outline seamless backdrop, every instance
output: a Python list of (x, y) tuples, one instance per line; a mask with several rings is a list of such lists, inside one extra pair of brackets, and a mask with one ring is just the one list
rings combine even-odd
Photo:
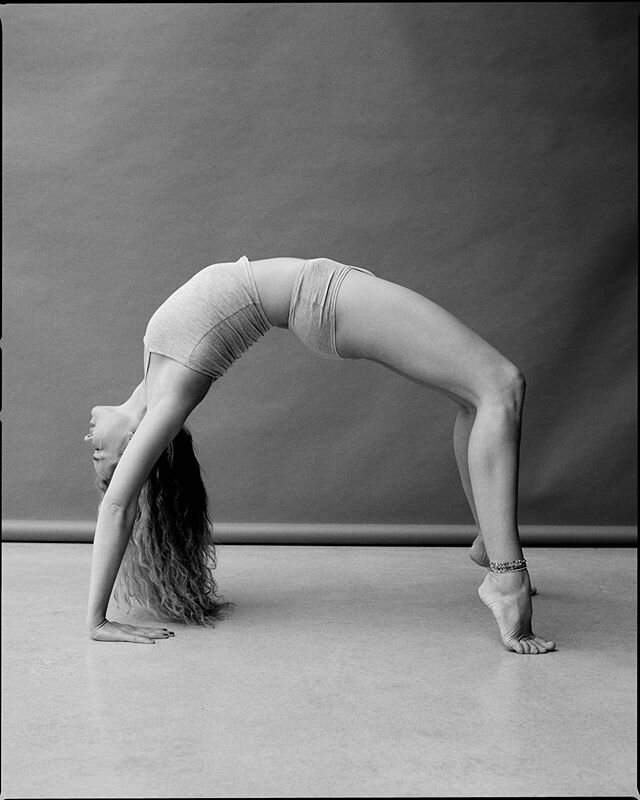
[[(96, 501), (88, 452), (83, 442), (92, 405), (121, 403), (142, 377), (142, 337), (148, 318), (163, 299), (198, 269), (217, 261), (285, 255), (307, 258), (323, 255), (363, 267), (425, 294), (457, 315), (520, 366), (528, 380), (520, 482), (521, 523), (627, 525), (635, 523), (637, 3), (239, 3), (167, 4), (7, 4), (2, 7), (4, 47), (4, 254), (3, 517), (82, 520), (94, 517)], [(330, 362), (314, 357), (287, 331), (273, 330), (252, 348), (212, 390), (192, 419), (216, 518), (229, 521), (436, 523), (472, 523), (459, 481), (451, 441), (456, 408), (449, 400), (368, 362)]]

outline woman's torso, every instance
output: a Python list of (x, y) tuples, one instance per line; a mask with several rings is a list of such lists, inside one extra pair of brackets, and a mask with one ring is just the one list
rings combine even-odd
[[(195, 407), (205, 396), (211, 382), (211, 377), (185, 365), (184, 360), (158, 351), (150, 351), (145, 347), (145, 379), (147, 406), (151, 407), (167, 394), (180, 394), (190, 398), (190, 406)], [(305, 263), (305, 259), (285, 258), (273, 258), (249, 262), (264, 314), (269, 322), (276, 327), (287, 328), (291, 297), (296, 278), (300, 270)]]
[(290, 258), (273, 258), (254, 261), (250, 261), (255, 281), (265, 314), (273, 326), (287, 328), (291, 296), (296, 278), (305, 261), (304, 259)]

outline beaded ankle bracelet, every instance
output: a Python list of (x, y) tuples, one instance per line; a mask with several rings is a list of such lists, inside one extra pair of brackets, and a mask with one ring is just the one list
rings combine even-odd
[(501, 573), (513, 571), (519, 571), (526, 570), (527, 568), (525, 559), (520, 559), (507, 562), (490, 562), (490, 571), (496, 573)]

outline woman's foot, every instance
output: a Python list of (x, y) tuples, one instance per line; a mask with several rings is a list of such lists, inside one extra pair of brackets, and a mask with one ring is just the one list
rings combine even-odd
[(471, 546), (469, 552), (469, 556), (474, 563), (489, 570), (490, 562), (486, 552), (483, 539), (481, 534), (478, 534)]
[(508, 649), (520, 654), (540, 654), (555, 650), (555, 642), (547, 641), (535, 635), (531, 628), (532, 609), (531, 602), (531, 588), (528, 572), (524, 570), (497, 574), (489, 572), (477, 591), (481, 600), (492, 612), (497, 622), (502, 642)]
[[(481, 534), (478, 535), (472, 544), (469, 552), (469, 556), (472, 561), (482, 567), (489, 569), (490, 563), (486, 551), (483, 539)], [(531, 595), (535, 595), (539, 592), (536, 587), (532, 585), (531, 588)]]

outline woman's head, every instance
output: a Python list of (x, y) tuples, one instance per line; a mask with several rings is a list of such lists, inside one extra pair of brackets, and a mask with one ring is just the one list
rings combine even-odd
[(94, 407), (91, 411), (90, 432), (84, 437), (84, 441), (92, 445), (93, 451), (93, 465), (97, 475), (99, 487), (106, 488), (122, 454), (133, 434), (133, 418), (120, 406), (100, 406)]
[[(195, 624), (211, 624), (225, 615), (231, 604), (221, 601), (212, 572), (216, 564), (216, 555), (208, 509), (208, 497), (190, 433), (184, 426), (154, 465), (140, 493), (136, 521), (119, 573), (116, 598), (127, 606), (140, 605), (175, 620)], [(96, 464), (98, 490), (105, 493), (110, 477), (103, 478), (109, 468), (112, 472), (131, 432), (116, 408), (100, 406), (92, 410), (93, 436), (98, 448)]]

